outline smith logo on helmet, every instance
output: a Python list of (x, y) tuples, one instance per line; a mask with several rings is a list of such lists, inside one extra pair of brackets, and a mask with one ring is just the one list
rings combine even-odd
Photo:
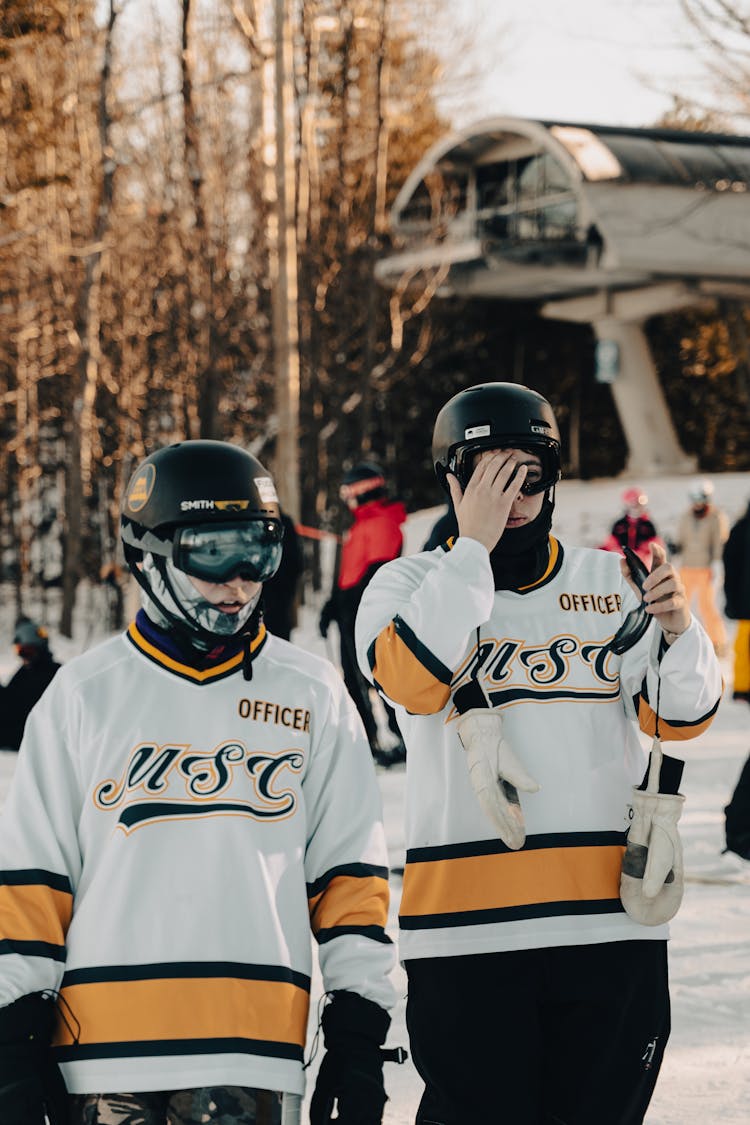
[(250, 505), (250, 500), (230, 500), (216, 501), (208, 499), (184, 500), (180, 504), (181, 511), (202, 510), (237, 511), (245, 511)]
[(143, 465), (143, 470), (136, 476), (131, 485), (126, 504), (131, 511), (138, 512), (146, 505), (152, 493), (155, 481), (156, 471), (152, 464)]

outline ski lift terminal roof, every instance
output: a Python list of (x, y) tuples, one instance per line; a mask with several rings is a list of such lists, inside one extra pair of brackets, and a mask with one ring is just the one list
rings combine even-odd
[(750, 295), (750, 136), (494, 117), (440, 140), (425, 154), (396, 197), (390, 220), (398, 249), (377, 263), (376, 276), (386, 287), (402, 286), (424, 269), (439, 269), (443, 294), (537, 300), (653, 285), (669, 280), (692, 281), (703, 295)]

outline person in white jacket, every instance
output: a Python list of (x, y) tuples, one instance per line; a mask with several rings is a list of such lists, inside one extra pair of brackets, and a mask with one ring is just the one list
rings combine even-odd
[(709, 724), (720, 700), (721, 677), (711, 642), (690, 614), (679, 579), (660, 545), (652, 547), (652, 568), (646, 578), (613, 553), (565, 546), (551, 533), (555, 485), (560, 475), (560, 437), (551, 405), (535, 391), (516, 384), (488, 383), (461, 390), (440, 411), (434, 429), (433, 462), (455, 508), (459, 535), (438, 548), (388, 563), (377, 572), (361, 601), (356, 630), (360, 667), (395, 706), (407, 748), (406, 859), (400, 908), (400, 955), (408, 975), (407, 1019), (412, 1056), (426, 1086), (416, 1121), (425, 1125), (488, 1125), (501, 1120), (521, 1125), (630, 1125), (641, 1123), (654, 1087), (670, 1028), (665, 922), (679, 905), (682, 864), (676, 822), (683, 799), (677, 792), (682, 764), (654, 743), (650, 775), (637, 729), (669, 739), (693, 738)]
[(714, 486), (709, 479), (699, 479), (692, 482), (689, 489), (690, 507), (681, 515), (678, 526), (676, 543), (672, 544), (673, 551), (680, 556), (680, 575), (689, 605), (697, 601), (697, 613), (714, 645), (717, 655), (722, 658), (727, 652), (727, 635), (725, 622), (716, 602), (715, 564), (721, 564), (723, 548), (729, 533), (729, 524), (725, 513), (713, 501)]
[(388, 905), (387, 860), (379, 795), (367, 739), (337, 672), (329, 663), (267, 633), (261, 617), (260, 590), (279, 565), (283, 536), (274, 482), (259, 462), (242, 448), (223, 442), (188, 441), (156, 451), (135, 470), (122, 503), (122, 536), (127, 560), (142, 589), (143, 608), (126, 631), (67, 663), (29, 717), (13, 782), (0, 823), (0, 1121), (5, 1125), (199, 1125), (279, 1125), (284, 1094), (301, 1095), (311, 976), (311, 930), (329, 1002), (321, 1017), (327, 1047), (313, 1098), (313, 1125), (328, 1122), (336, 1101), (342, 1125), (379, 1124), (384, 1103), (382, 1048), (393, 1002), (393, 945), (385, 932)]

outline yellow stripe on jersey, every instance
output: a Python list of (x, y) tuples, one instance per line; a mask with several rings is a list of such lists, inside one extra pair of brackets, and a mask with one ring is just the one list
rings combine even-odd
[[(242, 650), (228, 659), (203, 670), (199, 670), (170, 656), (151, 643), (138, 629), (136, 622), (132, 622), (128, 629), (127, 634), (132, 643), (149, 658), (171, 671), (197, 683), (202, 683), (222, 677), (231, 672), (242, 664), (244, 657)], [(266, 639), (266, 629), (263, 623), (250, 646), (250, 651), (253, 655)]]
[(344, 874), (333, 877), (323, 891), (308, 898), (312, 932), (317, 935), (320, 931), (343, 927), (374, 927), (385, 928), (388, 916), (389, 890), (387, 880), (376, 876), (354, 877)]
[(547, 566), (543, 574), (531, 584), (517, 587), (518, 592), (525, 592), (545, 584), (555, 571), (561, 556), (561, 547), (559, 543), (553, 536), (549, 536), (549, 558)]
[[(407, 853), (400, 910), (401, 924), (407, 919), (412, 919), (412, 928), (420, 928), (420, 921), (444, 915), (481, 915), (468, 922), (482, 923), (488, 919), (481, 914), (534, 906), (534, 916), (560, 913), (553, 909), (545, 910), (545, 905), (608, 902), (619, 899), (621, 862), (625, 847), (621, 833), (605, 833), (603, 843), (565, 845), (566, 835), (536, 838), (542, 846), (535, 846), (531, 837), (522, 851), (509, 851), (501, 845), (493, 845), (490, 854), (467, 854), (450, 857), (450, 852), (481, 848), (480, 844), (423, 850), (435, 854), (435, 859), (412, 861)], [(465, 924), (460, 918), (451, 918), (444, 923), (452, 926)], [(440, 852), (447, 854), (450, 858), (440, 858)]]
[(0, 888), (0, 942), (39, 942), (54, 946), (63, 946), (72, 914), (73, 899), (71, 892), (39, 883), (4, 883)]
[(295, 984), (283, 981), (212, 977), (180, 977), (167, 979), (101, 980), (62, 986), (61, 993), (63, 1011), (73, 1012), (77, 1026), (68, 1027), (64, 1021), (59, 1021), (53, 1045), (63, 1048), (74, 1043), (82, 1048), (97, 1044), (157, 1042), (183, 1040), (241, 1039), (292, 1044), (302, 1048), (305, 1041), (310, 992)]
[[(705, 716), (700, 719), (690, 722), (682, 722), (668, 721), (660, 714), (658, 719), (659, 735), (662, 741), (679, 741), (688, 740), (699, 736), (711, 725), (720, 701), (717, 701), (715, 707)], [(656, 734), (656, 713), (643, 695), (639, 694), (637, 698), (638, 721), (640, 729), (646, 734), (652, 736)]]
[(436, 714), (443, 710), (449, 698), (452, 673), (421, 642), (401, 618), (397, 616), (379, 634), (370, 650), (369, 657), (374, 682), (393, 702), (401, 704), (414, 714)]

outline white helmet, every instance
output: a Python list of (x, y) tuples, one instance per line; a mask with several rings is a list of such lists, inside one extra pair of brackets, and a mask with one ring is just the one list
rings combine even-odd
[(709, 480), (704, 478), (697, 478), (691, 484), (688, 495), (693, 504), (704, 504), (709, 503), (713, 495), (714, 489), (713, 483)]

